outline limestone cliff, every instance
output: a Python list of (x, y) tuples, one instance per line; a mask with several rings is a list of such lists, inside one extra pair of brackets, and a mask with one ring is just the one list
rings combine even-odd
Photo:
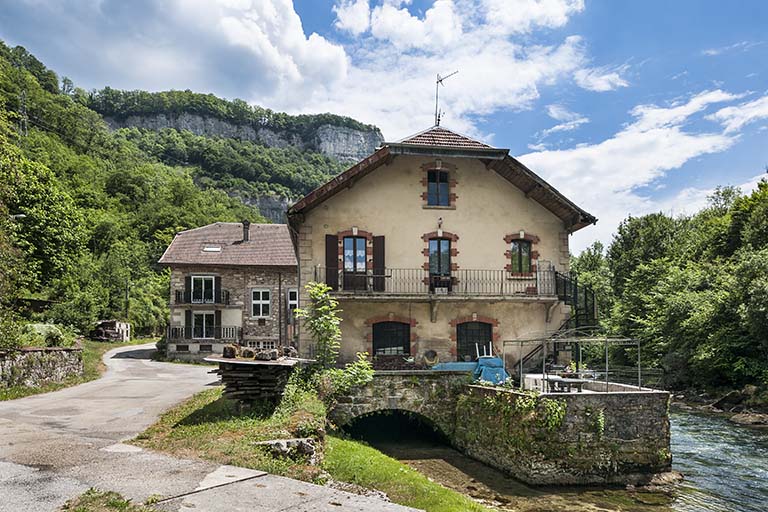
[(268, 127), (250, 124), (240, 124), (210, 116), (183, 112), (178, 114), (161, 113), (149, 115), (131, 115), (121, 118), (105, 116), (105, 120), (112, 129), (132, 127), (154, 130), (169, 128), (180, 130), (187, 130), (197, 135), (204, 136), (232, 138), (251, 141), (271, 147), (284, 147), (293, 146), (301, 150), (315, 151), (344, 162), (355, 162), (371, 154), (384, 140), (379, 129), (363, 130), (329, 124), (323, 124), (310, 133), (302, 135)]

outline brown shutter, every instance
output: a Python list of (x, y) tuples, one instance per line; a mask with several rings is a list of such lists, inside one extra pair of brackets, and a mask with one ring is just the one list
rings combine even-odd
[(325, 282), (334, 291), (338, 289), (338, 274), (339, 270), (338, 265), (338, 236), (334, 235), (326, 235), (325, 242), (325, 263), (326, 269)]
[(385, 257), (385, 236), (373, 236), (373, 289), (375, 291), (385, 291), (385, 277), (386, 272)]
[(224, 297), (224, 293), (220, 286), (222, 281), (220, 276), (214, 276), (214, 303), (220, 304), (224, 302), (223, 297)]
[(190, 274), (185, 277), (185, 287), (183, 291), (183, 303), (191, 303), (191, 297), (192, 279)]
[(217, 339), (221, 339), (222, 331), (221, 320), (222, 322), (222, 314), (221, 310), (216, 310), (214, 313), (214, 337)]
[(184, 338), (188, 339), (192, 339), (193, 321), (193, 315), (192, 310), (185, 310), (185, 321)]

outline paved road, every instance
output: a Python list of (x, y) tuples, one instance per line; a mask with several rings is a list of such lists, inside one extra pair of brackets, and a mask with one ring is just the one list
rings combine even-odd
[(149, 360), (153, 345), (122, 347), (107, 353), (104, 359), (109, 369), (101, 379), (55, 392), (0, 403), (0, 512), (54, 512), (68, 499), (92, 487), (116, 491), (140, 503), (153, 494), (171, 498), (159, 505), (163, 510), (230, 511), (324, 510), (345, 511), (402, 511), (408, 509), (383, 502), (255, 471), (193, 460), (179, 459), (148, 451), (122, 443), (150, 426), (162, 412), (187, 397), (217, 383), (216, 377), (207, 373), (211, 367), (160, 363)]

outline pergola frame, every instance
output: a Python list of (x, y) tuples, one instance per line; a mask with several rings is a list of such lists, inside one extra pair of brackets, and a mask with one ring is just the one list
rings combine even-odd
[(578, 346), (578, 357), (576, 361), (577, 372), (581, 366), (582, 360), (582, 343), (600, 344), (604, 345), (605, 363), (604, 369), (606, 392), (608, 391), (609, 381), (609, 346), (631, 346), (637, 348), (637, 388), (642, 390), (641, 349), (641, 341), (637, 339), (609, 335), (604, 333), (603, 329), (597, 326), (591, 326), (560, 330), (554, 333), (522, 339), (510, 340), (503, 340), (502, 345), (502, 357), (505, 362), (507, 345), (518, 345), (518, 356), (520, 383), (520, 388), (525, 390), (525, 381), (523, 371), (523, 345), (538, 344), (542, 347), (542, 388), (546, 382), (548, 373), (546, 368), (547, 356), (547, 345), (569, 344)]

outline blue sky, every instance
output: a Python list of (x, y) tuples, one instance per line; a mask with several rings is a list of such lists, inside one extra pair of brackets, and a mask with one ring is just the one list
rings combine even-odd
[(331, 111), (380, 126), (387, 140), (396, 140), (432, 125), (435, 74), (460, 70), (442, 89), (443, 125), (505, 148), (599, 219), (599, 223), (574, 235), (571, 248), (577, 251), (598, 238), (607, 244), (619, 221), (629, 214), (638, 215), (655, 211), (686, 213), (701, 207), (714, 186), (732, 184), (749, 191), (763, 174), (768, 161), (768, 2), (760, 0), (733, 2), (708, 1), (454, 0), (138, 0), (130, 3), (117, 0), (0, 0), (0, 36), (10, 44), (22, 44), (62, 75), (87, 88), (190, 89), (248, 101), (292, 113)]

